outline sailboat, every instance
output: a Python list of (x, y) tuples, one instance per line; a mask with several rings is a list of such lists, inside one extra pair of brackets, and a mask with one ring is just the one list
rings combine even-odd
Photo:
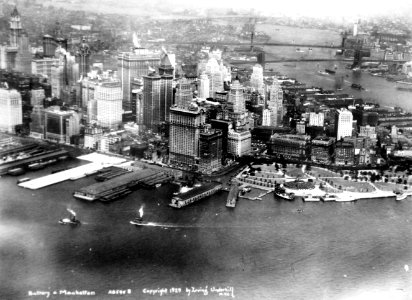
[(130, 221), (130, 224), (138, 226), (141, 225), (143, 225), (143, 213), (144, 215), (143, 209), (143, 205), (139, 210), (138, 212), (139, 214), (134, 220)]
[(77, 219), (76, 218), (76, 214), (73, 210), (69, 209), (66, 210), (72, 215), (68, 218), (64, 218), (59, 220), (58, 223), (62, 225), (67, 225), (65, 224), (74, 225), (80, 225), (80, 221)]

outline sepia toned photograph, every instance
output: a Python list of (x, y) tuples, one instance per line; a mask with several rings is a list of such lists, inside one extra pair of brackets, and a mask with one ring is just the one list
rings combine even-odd
[(0, 0), (0, 300), (86, 299), (153, 300), (163, 299), (210, 300), (403, 300), (412, 299), (412, 2), (408, 0), (382, 1), (337, 1), (199, 0)]

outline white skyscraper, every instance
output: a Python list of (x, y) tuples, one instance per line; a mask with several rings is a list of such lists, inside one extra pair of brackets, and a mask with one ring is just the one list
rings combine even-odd
[(210, 58), (206, 65), (206, 73), (209, 79), (210, 86), (209, 90), (209, 94), (210, 98), (215, 96), (215, 92), (219, 92), (224, 90), (223, 79), (223, 75), (220, 67), (216, 59), (214, 58)]
[(200, 76), (199, 97), (205, 99), (210, 97), (209, 93), (210, 83), (208, 76), (204, 73)]
[(23, 123), (22, 110), (22, 103), (21, 94), (15, 90), (0, 89), (0, 131), (3, 131), (13, 133), (15, 132), (15, 126)]
[(251, 77), (251, 85), (254, 89), (262, 94), (263, 94), (264, 90), (263, 73), (263, 69), (261, 65), (257, 64), (253, 67), (253, 71)]
[(235, 80), (232, 85), (231, 88), (229, 95), (229, 100), (227, 101), (233, 103), (233, 111), (237, 113), (239, 112), (243, 112), (246, 110), (245, 107), (245, 102), (243, 92), (243, 87), (238, 80)]
[(122, 123), (122, 102), (123, 96), (121, 87), (120, 82), (106, 82), (96, 87), (94, 97), (96, 101), (97, 107), (97, 121), (102, 127), (115, 128)]
[(337, 113), (337, 118), (336, 122), (337, 130), (337, 140), (339, 140), (344, 137), (348, 137), (352, 136), (352, 129), (353, 117), (352, 112), (346, 109), (340, 109)]
[(269, 98), (267, 103), (268, 107), (268, 108), (271, 112), (271, 122), (270, 120), (271, 126), (278, 126), (282, 124), (283, 122), (283, 91), (278, 81), (276, 79), (273, 84), (273, 85), (270, 86), (269, 91)]

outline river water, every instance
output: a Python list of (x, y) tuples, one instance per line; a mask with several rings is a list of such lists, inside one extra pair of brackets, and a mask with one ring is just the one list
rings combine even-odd
[[(92, 177), (62, 183), (34, 191), (17, 187), (15, 177), (3, 176), (0, 181), (0, 299), (46, 299), (46, 295), (35, 296), (36, 291), (51, 294), (50, 299), (224, 299), (232, 296), (219, 296), (211, 291), (212, 287), (233, 287), (233, 295), (238, 299), (405, 299), (412, 297), (412, 275), (408, 268), (412, 265), (412, 201), (376, 200), (364, 200), (353, 203), (307, 203), (297, 200), (291, 202), (275, 200), (272, 194), (265, 196), (262, 201), (240, 200), (234, 210), (225, 207), (227, 192), (222, 192), (180, 210), (173, 209), (167, 205), (176, 187), (168, 184), (154, 190), (138, 190), (120, 200), (110, 203), (92, 203), (76, 200), (71, 194), (77, 189), (95, 182)], [(361, 78), (353, 78), (351, 73), (346, 80), (360, 83), (368, 89), (359, 94), (379, 97), (377, 101), (384, 105), (408, 105), (402, 93), (393, 94), (389, 82), (363, 74)], [(314, 75), (318, 63), (300, 63), (296, 68), (275, 63), (273, 68), (309, 84), (332, 89), (334, 80)], [(76, 211), (83, 225), (74, 228), (57, 224), (58, 219), (67, 216), (67, 208)], [(129, 224), (141, 206), (144, 206), (145, 220), (160, 225), (137, 228)], [(21, 176), (34, 178), (48, 174), (54, 169), (81, 163), (72, 161)], [(64, 291), (85, 290), (95, 292), (96, 296), (63, 296)], [(162, 297), (148, 294), (148, 290), (158, 291), (163, 288), (169, 289)], [(111, 295), (112, 290), (125, 291), (125, 295)], [(170, 294), (170, 288), (182, 288), (181, 292)], [(186, 289), (197, 288), (188, 296)], [(351, 93), (358, 92), (344, 88)], [(347, 71), (340, 67), (339, 72)], [(205, 297), (203, 291), (209, 291)]]

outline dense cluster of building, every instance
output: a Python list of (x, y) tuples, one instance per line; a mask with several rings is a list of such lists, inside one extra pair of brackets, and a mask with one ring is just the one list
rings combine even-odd
[(179, 64), (180, 57), (164, 49), (152, 50), (142, 47), (137, 36), (133, 36), (134, 46), (131, 50), (119, 53), (117, 57), (117, 70), (105, 70), (103, 64), (90, 64), (91, 49), (84, 39), (76, 47), (69, 49), (67, 39), (60, 36), (45, 35), (43, 39), (43, 56), (35, 58), (27, 55), (27, 37), (24, 33), (19, 12), (15, 8), (11, 16), (9, 45), (1, 48), (0, 95), (0, 131), (29, 135), (33, 138), (74, 145), (103, 152), (126, 154), (166, 164), (177, 168), (205, 173), (216, 172), (240, 157), (266, 155), (290, 160), (307, 161), (327, 165), (331, 164), (351, 166), (383, 163), (385, 156), (381, 146), (393, 146), (385, 140), (386, 132), (378, 124), (407, 124), (412, 117), (397, 111), (388, 111), (347, 95), (310, 87), (284, 76), (265, 76), (263, 67), (256, 63), (246, 77), (240, 77), (223, 59), (221, 50), (208, 47), (202, 47), (202, 57), (193, 65)]

